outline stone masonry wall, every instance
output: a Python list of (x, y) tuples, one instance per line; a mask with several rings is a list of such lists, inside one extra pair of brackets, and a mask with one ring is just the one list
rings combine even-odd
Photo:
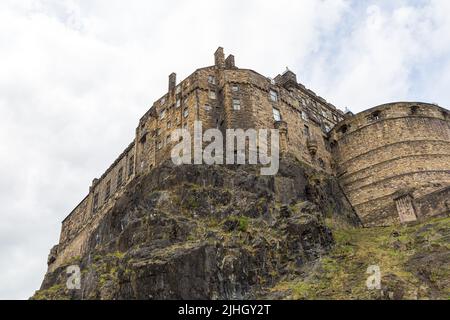
[(395, 103), (381, 106), (361, 113), (340, 123), (331, 133), (331, 139), (335, 146), (332, 153), (337, 164), (337, 174), (344, 190), (365, 225), (377, 225), (390, 224), (398, 221), (397, 211), (393, 205), (394, 199), (394, 194), (400, 190), (412, 189), (414, 197), (418, 198), (450, 185), (450, 129), (448, 111), (434, 105), (414, 103)]
[(344, 113), (297, 82), (296, 75), (288, 70), (274, 79), (268, 78), (252, 70), (236, 68), (233, 55), (226, 59), (220, 47), (216, 52), (214, 65), (198, 69), (180, 83), (176, 82), (176, 74), (170, 74), (168, 92), (157, 100), (140, 120), (136, 130), (136, 138), (106, 172), (98, 179), (94, 179), (88, 195), (63, 222), (58, 250), (58, 256), (51, 266), (53, 268), (71, 257), (83, 254), (83, 249), (99, 217), (105, 214), (126, 185), (132, 181), (135, 176), (145, 174), (169, 158), (174, 144), (170, 139), (174, 129), (181, 128), (188, 129), (193, 137), (194, 121), (201, 120), (204, 131), (210, 128), (218, 128), (225, 134), (226, 129), (273, 129), (280, 125), (286, 126), (287, 132), (282, 152), (291, 154), (301, 161), (330, 174), (337, 174), (344, 190), (363, 221), (370, 225), (398, 223), (392, 195), (401, 188), (415, 187), (414, 197), (421, 198), (450, 185), (450, 136), (448, 111), (433, 105), (403, 103), (380, 106), (344, 120)]

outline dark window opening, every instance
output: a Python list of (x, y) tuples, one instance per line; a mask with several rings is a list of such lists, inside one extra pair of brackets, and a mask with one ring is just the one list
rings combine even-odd
[(99, 194), (97, 193), (95, 193), (93, 203), (93, 210), (94, 214), (98, 209), (99, 199)]
[(343, 125), (340, 129), (339, 131), (343, 134), (345, 134), (348, 130), (348, 126), (347, 125)]
[(419, 106), (412, 106), (410, 109), (410, 111), (411, 115), (415, 115), (418, 114), (419, 110)]
[(133, 174), (134, 170), (134, 156), (131, 156), (129, 160), (129, 166), (128, 175), (129, 177)]
[(111, 194), (111, 180), (108, 180), (106, 184), (105, 195), (105, 201), (109, 199)]
[(122, 184), (123, 182), (123, 168), (121, 167), (118, 171), (117, 186), (118, 189)]
[(368, 118), (369, 121), (372, 122), (377, 121), (381, 119), (381, 113), (380, 111), (376, 111), (372, 113)]

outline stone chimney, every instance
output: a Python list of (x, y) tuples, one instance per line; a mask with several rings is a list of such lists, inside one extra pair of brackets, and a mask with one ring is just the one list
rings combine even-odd
[(169, 92), (175, 89), (176, 85), (176, 73), (171, 73), (169, 76)]
[(234, 69), (235, 67), (235, 59), (234, 55), (231, 55), (231, 54), (226, 58), (225, 63), (225, 67), (228, 69)]
[(288, 89), (292, 87), (298, 87), (297, 79), (296, 74), (291, 71), (288, 69), (286, 69), (286, 70), (283, 74), (276, 77), (275, 79), (277, 83), (284, 87)]
[(219, 47), (216, 51), (214, 55), (215, 59), (215, 66), (217, 66), (219, 68), (224, 68), (225, 66), (225, 60), (224, 49), (221, 47)]

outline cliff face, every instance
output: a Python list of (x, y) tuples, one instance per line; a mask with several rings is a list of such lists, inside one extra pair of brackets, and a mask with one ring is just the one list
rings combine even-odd
[[(33, 299), (241, 299), (261, 297), (266, 291), (288, 275), (301, 274), (303, 266), (327, 254), (333, 246), (334, 240), (331, 231), (325, 224), (325, 218), (340, 224), (357, 226), (359, 221), (334, 180), (293, 160), (286, 159), (281, 162), (279, 174), (275, 177), (259, 177), (259, 169), (253, 166), (186, 166), (176, 167), (168, 162), (146, 175), (136, 178), (90, 236), (87, 253), (81, 257), (74, 257), (52, 272), (47, 273), (39, 291), (34, 295)], [(81, 290), (68, 290), (66, 286), (68, 265), (78, 265), (81, 270)]]

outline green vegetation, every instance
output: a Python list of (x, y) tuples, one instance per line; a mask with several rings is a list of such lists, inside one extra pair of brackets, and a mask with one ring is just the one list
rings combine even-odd
[(245, 216), (242, 216), (238, 218), (239, 223), (238, 230), (242, 232), (246, 232), (248, 228), (249, 224), (249, 218)]
[[(440, 218), (420, 224), (409, 226), (395, 226), (384, 228), (361, 229), (357, 228), (340, 228), (334, 227), (333, 232), (336, 243), (334, 248), (330, 254), (320, 259), (316, 264), (308, 266), (306, 271), (307, 277), (301, 277), (285, 280), (271, 290), (275, 292), (285, 292), (290, 299), (370, 299), (387, 298), (389, 294), (399, 293), (402, 299), (420, 299), (433, 298), (446, 299), (450, 298), (450, 265), (449, 256), (450, 244), (448, 240), (450, 233), (450, 218)], [(382, 289), (387, 292), (382, 296), (381, 290), (367, 290), (366, 281), (370, 275), (366, 273), (370, 265), (376, 265), (380, 267)], [(423, 261), (430, 262), (425, 265)]]
[(66, 294), (65, 290), (65, 286), (62, 284), (58, 284), (53, 286), (46, 290), (38, 290), (32, 298), (32, 300), (68, 300), (69, 298)]

